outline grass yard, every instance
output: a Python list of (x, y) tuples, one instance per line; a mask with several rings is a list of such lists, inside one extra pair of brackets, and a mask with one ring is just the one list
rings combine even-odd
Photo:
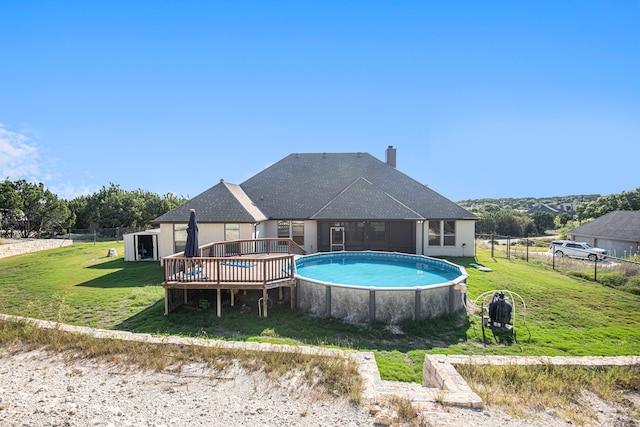
[[(330, 319), (313, 318), (290, 310), (289, 304), (274, 304), (267, 319), (258, 317), (256, 299), (248, 294), (246, 306), (224, 304), (222, 319), (215, 316), (215, 306), (205, 309), (182, 309), (164, 317), (162, 269), (157, 262), (124, 262), (122, 243), (79, 243), (69, 247), (0, 259), (0, 312), (95, 327), (159, 334), (170, 334), (234, 340), (313, 345), (373, 350), (384, 379), (421, 382), (424, 353), (539, 355), (600, 355), (607, 356), (640, 354), (640, 296), (621, 291), (579, 278), (564, 275), (549, 268), (520, 260), (492, 259), (489, 250), (479, 249), (476, 258), (449, 258), (453, 262), (466, 266), (474, 261), (493, 268), (488, 274), (469, 267), (468, 292), (472, 301), (483, 292), (498, 289), (508, 289), (521, 295), (527, 304), (526, 324), (517, 318), (517, 343), (483, 345), (479, 318), (463, 315), (428, 321), (408, 321), (401, 325), (402, 334), (393, 333), (381, 324), (357, 326)], [(106, 257), (109, 247), (115, 247), (120, 256), (113, 258)]]
[[(155, 262), (125, 263), (123, 259), (123, 243), (103, 242), (99, 243), (77, 243), (72, 246), (29, 254), (0, 259), (0, 311), (4, 313), (64, 322), (71, 324), (112, 329), (123, 320), (135, 315), (163, 297), (162, 282), (162, 268)], [(112, 258), (106, 256), (110, 247), (115, 247), (120, 256)]]

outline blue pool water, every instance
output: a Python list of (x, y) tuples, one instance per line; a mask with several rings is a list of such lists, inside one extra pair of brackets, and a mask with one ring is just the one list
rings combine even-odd
[(390, 288), (420, 287), (449, 282), (461, 276), (460, 268), (445, 261), (421, 256), (390, 253), (352, 252), (337, 252), (312, 255), (296, 260), (296, 271), (297, 275), (316, 281), (343, 285)]

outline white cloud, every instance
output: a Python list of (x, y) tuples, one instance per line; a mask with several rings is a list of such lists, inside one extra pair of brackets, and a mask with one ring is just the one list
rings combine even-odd
[(13, 132), (8, 130), (0, 122), (0, 179), (8, 178), (12, 180), (24, 179), (29, 181), (38, 180), (41, 173), (40, 168), (41, 164), (37, 146), (29, 141), (29, 138), (24, 134)]
[(89, 195), (98, 191), (100, 189), (89, 186), (85, 186), (77, 187), (70, 183), (61, 183), (53, 186), (48, 189), (62, 199), (71, 200), (78, 197), (83, 196)]

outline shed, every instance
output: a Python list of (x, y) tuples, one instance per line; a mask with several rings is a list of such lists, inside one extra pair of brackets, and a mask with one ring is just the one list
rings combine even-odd
[(159, 241), (160, 229), (157, 228), (144, 231), (126, 234), (123, 235), (124, 247), (124, 261), (159, 261), (160, 259)]

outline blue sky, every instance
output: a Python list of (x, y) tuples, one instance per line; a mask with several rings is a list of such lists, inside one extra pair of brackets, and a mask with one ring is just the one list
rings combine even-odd
[(387, 145), (396, 146), (398, 169), (453, 200), (490, 197), (541, 197), (576, 194), (611, 194), (640, 188), (640, 1), (361, 1), (134, 1), (28, 1), (0, 2), (0, 178), (38, 180), (64, 199), (91, 193), (112, 182), (127, 190), (138, 189), (193, 197), (223, 179), (237, 184), (293, 152), (368, 152), (383, 160)]

